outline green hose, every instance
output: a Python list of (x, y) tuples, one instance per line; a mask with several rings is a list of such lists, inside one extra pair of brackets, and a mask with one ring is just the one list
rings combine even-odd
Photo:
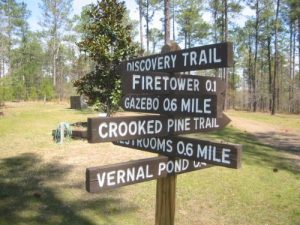
[(63, 136), (64, 138), (69, 137), (73, 136), (72, 135), (72, 130), (70, 124), (66, 122), (60, 122), (56, 130), (54, 130), (52, 134), (53, 138), (53, 140), (57, 143), (61, 142), (61, 131), (62, 129), (64, 133)]

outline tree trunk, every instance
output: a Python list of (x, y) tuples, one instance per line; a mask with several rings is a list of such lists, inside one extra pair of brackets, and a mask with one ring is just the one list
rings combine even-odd
[(257, 0), (256, 3), (255, 7), (256, 9), (256, 14), (255, 31), (255, 41), (254, 64), (252, 80), (253, 90), (253, 111), (256, 112), (257, 108), (256, 84), (256, 71), (257, 63), (258, 47), (258, 43), (259, 25), (259, 0)]
[[(298, 56), (299, 63), (298, 61), (299, 69), (298, 70), (300, 74), (300, 15), (298, 15), (298, 48), (299, 58)], [(300, 75), (299, 77), (299, 82), (300, 80)], [(300, 6), (299, 7), (300, 9)]]
[(233, 62), (232, 75), (232, 84), (233, 82), (232, 87), (232, 108), (235, 109), (235, 102), (236, 88), (235, 81), (236, 83), (235, 76), (235, 61)]
[[(294, 90), (296, 86), (297, 82), (296, 81), (295, 72), (296, 56), (296, 26), (296, 21), (294, 21), (294, 25), (293, 42), (292, 40), (293, 45), (292, 50), (292, 69), (293, 85), (292, 83), (293, 89), (293, 97), (294, 95)], [(293, 105), (294, 112), (299, 112), (299, 100), (298, 100), (294, 98)]]
[(271, 36), (269, 36), (268, 39), (268, 69), (269, 81), (268, 85), (269, 89), (269, 109), (271, 112), (272, 108), (272, 96), (271, 98), (272, 94), (272, 70), (271, 53)]
[(293, 112), (293, 106), (292, 102), (293, 96), (293, 31), (294, 33), (293, 26), (293, 21), (291, 18), (290, 23), (289, 31), (290, 33), (290, 37), (289, 54), (289, 87), (289, 109), (288, 109), (290, 113)]
[(1, 67), (0, 69), (2, 73), (1, 74), (2, 76), (0, 78), (3, 77), (4, 77), (5, 69), (5, 60), (3, 57)]
[(157, 42), (153, 41), (152, 50), (153, 55), (155, 52), (156, 47), (156, 43)]
[(149, 54), (149, 0), (147, 0), (146, 3), (146, 35), (147, 41), (146, 45), (147, 43), (146, 49), (147, 47), (147, 54)]
[(56, 55), (54, 52), (52, 60), (54, 61), (52, 61), (53, 65), (53, 85), (55, 88), (56, 84), (56, 72), (57, 74), (56, 67)]
[(213, 15), (214, 19), (213, 17), (214, 21), (214, 42), (217, 43), (218, 41), (218, 17), (217, 5), (219, 0), (213, 0), (214, 2), (214, 4), (215, 6)]
[(187, 49), (187, 34), (184, 30), (184, 49)]
[(12, 23), (10, 10), (12, 10), (10, 4), (11, 2), (9, 1), (5, 4), (7, 4), (8, 10), (8, 22), (7, 20), (8, 26), (6, 27), (8, 27), (7, 31), (8, 39), (8, 46), (7, 50), (8, 56), (7, 54), (8, 62), (8, 74), (10, 75), (12, 74), (11, 61), (11, 57), (12, 41), (12, 25), (13, 27)]
[[(228, 36), (228, 7), (227, 0), (224, 0), (224, 32), (223, 37), (224, 35), (224, 41), (227, 42)], [(225, 68), (223, 69), (224, 73), (224, 77), (226, 85), (225, 95), (224, 104), (224, 110), (226, 111), (228, 108), (228, 88), (229, 90), (228, 81), (228, 72), (227, 68)]]
[[(213, 28), (214, 36), (213, 34), (214, 42), (215, 43), (217, 43), (218, 42), (217, 29), (218, 20), (217, 15), (218, 17), (217, 7), (216, 9), (218, 2), (218, 0), (213, 0), (213, 3), (215, 7), (213, 7), (213, 22), (214, 20), (213, 25), (214, 23)], [(214, 72), (215, 70), (215, 77), (219, 77), (219, 69), (215, 69)]]
[[(296, 41), (297, 43), (296, 37), (297, 21), (295, 21), (295, 30), (293, 40), (293, 73), (294, 85), (296, 86), (298, 83), (300, 86), (300, 76), (298, 76), (299, 79), (297, 83), (296, 74)], [(294, 112), (296, 113), (300, 113), (300, 100), (296, 98), (295, 97), (294, 106)], [(298, 37), (299, 39), (300, 37), (300, 29), (299, 25), (300, 23), (300, 17), (298, 17)], [(300, 63), (299, 66), (298, 74), (300, 74)], [(299, 43), (299, 47), (300, 45), (300, 41), (298, 38)], [(297, 95), (299, 94), (299, 90), (298, 89)], [(300, 60), (300, 55), (298, 59)], [(299, 49), (299, 54), (300, 54), (300, 50)]]
[(140, 31), (140, 46), (142, 52), (143, 49), (143, 28), (142, 17), (143, 19), (142, 14), (142, 0), (139, 0), (139, 23), (140, 29), (139, 27)]
[(165, 44), (166, 44), (170, 42), (170, 0), (164, 0), (164, 12), (165, 20), (164, 18), (165, 22), (164, 24), (165, 34)]
[(173, 41), (176, 42), (175, 27), (175, 0), (173, 0), (173, 6), (172, 11), (173, 9), (173, 16), (172, 14), (173, 18), (172, 22), (173, 24), (172, 23), (173, 29)]
[(274, 48), (275, 54), (274, 72), (273, 81), (273, 87), (272, 104), (272, 109), (271, 114), (274, 115), (275, 115), (276, 108), (275, 110), (276, 104), (276, 82), (279, 65), (278, 50), (278, 16), (279, 12), (280, 0), (277, 0), (276, 14), (275, 23), (275, 34), (274, 32), (275, 40), (275, 50)]
[(296, 56), (295, 58), (296, 50), (296, 21), (294, 21), (294, 28), (293, 37), (292, 44), (293, 42), (292, 51), (292, 75), (294, 82), (295, 80), (295, 70)]
[(252, 81), (253, 79), (252, 78), (253, 74), (252, 69), (252, 56), (251, 39), (251, 34), (249, 34), (249, 42), (248, 47), (249, 45), (248, 56), (248, 92), (249, 96), (248, 97), (249, 101), (248, 108), (250, 111), (252, 108), (252, 94), (253, 96), (252, 91), (253, 93), (252, 87), (253, 89)]

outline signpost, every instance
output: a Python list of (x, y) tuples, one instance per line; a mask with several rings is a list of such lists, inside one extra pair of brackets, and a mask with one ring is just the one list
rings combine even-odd
[(210, 142), (210, 141), (177, 136), (176, 135), (219, 130), (223, 129), (231, 120), (222, 111), (226, 84), (218, 78), (174, 74), (180, 72), (229, 67), (233, 65), (233, 51), (232, 42), (221, 43), (149, 56), (122, 62), (119, 68), (122, 79), (122, 88), (123, 92), (122, 105), (125, 111), (143, 112), (156, 114), (142, 116), (114, 117), (106, 118), (100, 117), (88, 119), (87, 139), (90, 143), (109, 142), (113, 141), (117, 145), (160, 154), (159, 157), (138, 160), (106, 166), (87, 168), (86, 173), (86, 190), (92, 193), (150, 180), (157, 179), (156, 208), (156, 225), (174, 225), (176, 186), (176, 174), (207, 168), (214, 165), (237, 169), (241, 167), (242, 146), (235, 144)]
[(168, 94), (193, 95), (195, 96), (200, 95), (219, 95), (225, 91), (226, 87), (226, 83), (219, 78), (213, 77), (190, 75), (175, 75), (171, 76), (167, 73), (153, 73), (143, 74), (135, 73), (131, 74), (125, 75), (121, 77), (123, 94), (150, 94), (154, 95), (163, 94)]
[(168, 72), (172, 73), (189, 71), (196, 70), (213, 69), (218, 68), (231, 67), (233, 64), (233, 48), (232, 43), (228, 42), (223, 43), (215, 44), (197, 47), (183, 50), (175, 51), (163, 54), (159, 54), (127, 61), (121, 63), (119, 70), (123, 75), (128, 74), (132, 74), (137, 72), (141, 73), (158, 72)]
[(232, 168), (240, 168), (241, 150), (241, 146), (234, 144), (216, 143), (204, 140), (194, 139), (191, 138), (171, 136), (172, 137), (159, 137), (145, 138), (114, 142), (114, 144), (121, 146), (160, 154), (175, 158), (175, 157), (204, 162), (209, 164)]
[(224, 114), (220, 118), (214, 117), (172, 117), (161, 115), (134, 116), (122, 117), (109, 117), (104, 118), (100, 117), (88, 119), (88, 141), (91, 143), (108, 142), (122, 140), (127, 140), (148, 137), (161, 137), (171, 135), (187, 134), (191, 133), (200, 132), (214, 131), (223, 129), (231, 120)]
[(160, 156), (158, 157), (148, 158), (110, 165), (104, 166), (99, 167), (87, 168), (86, 173), (86, 191), (93, 193), (105, 190), (142, 182), (156, 179), (174, 175), (202, 169), (210, 167), (208, 164), (196, 161), (189, 160), (185, 159), (170, 159), (164, 156)]
[(218, 97), (215, 95), (207, 95), (201, 96), (189, 95), (191, 96), (186, 95), (182, 96), (183, 95), (155, 95), (143, 94), (141, 95), (135, 94), (133, 95), (125, 95), (122, 99), (122, 106), (125, 111), (141, 112), (150, 113), (157, 113), (170, 115), (174, 115), (201, 116), (217, 116), (217, 117), (222, 115), (223, 105), (221, 101), (223, 98)]

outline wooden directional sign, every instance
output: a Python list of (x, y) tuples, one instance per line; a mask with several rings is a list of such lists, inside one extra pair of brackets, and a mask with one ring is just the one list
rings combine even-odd
[(185, 94), (202, 95), (214, 95), (219, 94), (224, 92), (226, 88), (226, 83), (219, 78), (203, 76), (191, 75), (177, 75), (171, 76), (167, 73), (157, 73), (141, 74), (136, 73), (132, 74), (121, 76), (123, 94), (139, 94), (143, 93), (160, 94), (170, 94), (168, 93), (187, 95)]
[(88, 118), (88, 140), (90, 143), (103, 142), (107, 142), (128, 139), (132, 139), (140, 137), (144, 137), (148, 136), (151, 137), (155, 136), (159, 133), (163, 136), (167, 135), (167, 131), (166, 127), (164, 127), (167, 123), (168, 118), (164, 116), (140, 116), (136, 117), (132, 116), (130, 117), (111, 117), (105, 118), (101, 117), (93, 118)]
[(218, 78), (182, 75), (176, 73), (189, 71), (229, 67), (233, 65), (233, 47), (231, 42), (203, 46), (144, 57), (122, 62), (119, 67), (119, 73), (122, 77), (123, 103), (124, 110), (131, 111), (164, 114), (130, 117), (88, 118), (87, 139), (91, 143), (115, 141), (118, 145), (165, 155), (157, 157), (86, 169), (86, 190), (92, 193), (150, 180), (157, 179), (156, 215), (155, 223), (161, 225), (173, 225), (175, 212), (176, 174), (210, 167), (211, 164), (232, 168), (240, 168), (242, 147), (238, 145), (213, 142), (183, 137), (172, 137), (175, 135), (210, 131), (223, 129), (231, 120), (221, 112), (226, 84)]
[(122, 106), (125, 111), (141, 112), (150, 113), (157, 113), (171, 115), (201, 116), (207, 116), (220, 117), (222, 114), (224, 97), (217, 97), (216, 95), (194, 96), (188, 96), (172, 95), (170, 96), (166, 95), (158, 96), (146, 94), (136, 94), (134, 95), (125, 95), (122, 99)]
[(205, 163), (198, 162), (192, 161), (185, 159), (167, 159), (169, 158), (164, 156), (160, 156), (156, 157), (132, 161), (116, 164), (90, 168), (86, 168), (86, 191), (93, 193), (98, 192), (104, 190), (111, 189), (123, 186), (142, 182), (156, 179), (173, 175), (206, 168), (211, 167)]
[(90, 143), (105, 142), (124, 140), (128, 140), (146, 137), (161, 137), (176, 134), (184, 134), (198, 132), (210, 131), (223, 129), (231, 120), (224, 114), (223, 114), (222, 118), (210, 117), (170, 117), (159, 115), (143, 116), (133, 117), (135, 116), (127, 117), (112, 117), (104, 118), (100, 117), (94, 118), (88, 118), (88, 128), (87, 132), (88, 136), (88, 140)]
[(169, 53), (153, 55), (123, 62), (121, 63), (120, 68), (120, 74), (130, 74), (138, 72), (140, 73), (159, 72), (173, 72), (171, 73), (179, 72), (196, 70), (211, 69), (218, 68), (229, 67), (233, 65), (233, 46), (231, 42), (224, 42), (226, 43), (221, 43), (197, 47), (178, 51), (169, 52)]
[(145, 138), (113, 142), (117, 145), (160, 154), (171, 157), (185, 158), (186, 159), (199, 161), (230, 168), (240, 168), (240, 165), (242, 149), (241, 145), (220, 143), (216, 143), (204, 140), (195, 139), (183, 137), (153, 137), (151, 138)]

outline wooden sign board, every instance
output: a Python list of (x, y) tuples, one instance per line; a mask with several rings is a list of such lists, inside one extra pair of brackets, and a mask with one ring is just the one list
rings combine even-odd
[(132, 74), (137, 72), (141, 73), (158, 72), (171, 72), (173, 73), (186, 71), (199, 70), (219, 68), (229, 67), (233, 65), (233, 46), (231, 42), (224, 42), (226, 43), (221, 43), (203, 46), (182, 50), (169, 52), (169, 53), (153, 55), (146, 57), (139, 58), (127, 61), (121, 63), (119, 69), (120, 74)]
[(122, 98), (122, 106), (125, 111), (141, 112), (150, 113), (156, 113), (168, 115), (174, 115), (197, 116), (207, 116), (218, 117), (222, 116), (224, 98), (222, 96), (210, 95), (197, 96), (177, 95), (162, 95), (136, 94), (126, 95)]
[(170, 159), (164, 156), (155, 157), (131, 161), (123, 163), (102, 166), (100, 167), (86, 168), (86, 190), (91, 193), (93, 193), (105, 190), (142, 182), (156, 179), (173, 175), (202, 169), (210, 167), (211, 166), (204, 163), (192, 161), (185, 159)]
[(122, 140), (128, 140), (147, 137), (161, 137), (171, 135), (185, 134), (197, 132), (211, 131), (223, 129), (230, 121), (230, 120), (224, 113), (221, 118), (211, 117), (169, 117), (161, 115), (141, 116), (119, 117), (106, 117), (88, 118), (88, 127), (87, 131), (88, 137), (88, 141), (91, 143), (108, 142)]
[(204, 140), (195, 139), (183, 137), (154, 137), (150, 138), (145, 138), (113, 142), (117, 145), (160, 154), (171, 157), (175, 157), (182, 158), (204, 162), (211, 164), (235, 169), (240, 168), (241, 162), (242, 146), (240, 145), (233, 144), (217, 143)]
[(88, 105), (87, 104), (83, 96), (70, 96), (70, 108), (73, 109), (77, 109), (81, 110), (82, 109), (86, 109)]
[(224, 92), (226, 88), (226, 83), (219, 78), (203, 76), (191, 75), (171, 75), (167, 73), (157, 73), (141, 74), (135, 73), (133, 74), (125, 75), (121, 76), (123, 94), (144, 94), (148, 93), (155, 94), (169, 94), (196, 95), (214, 95), (219, 94)]

